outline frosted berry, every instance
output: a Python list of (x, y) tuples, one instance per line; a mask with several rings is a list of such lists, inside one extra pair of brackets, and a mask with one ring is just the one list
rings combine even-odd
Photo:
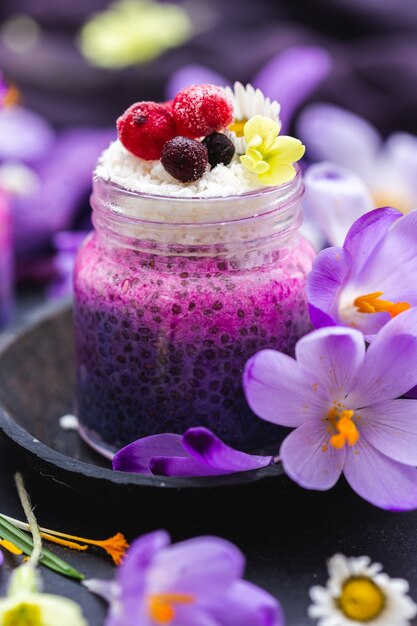
[(207, 149), (201, 142), (182, 136), (177, 136), (166, 143), (163, 149), (161, 157), (161, 162), (166, 171), (178, 180), (185, 183), (196, 181), (204, 175), (208, 164), (208, 158)]
[(140, 102), (134, 104), (126, 110), (122, 116), (117, 119), (117, 127), (120, 141), (128, 151), (141, 158), (148, 160), (155, 160), (160, 158), (162, 149), (166, 142), (173, 138), (177, 133), (173, 116), (166, 106), (153, 102)]
[(171, 114), (173, 110), (173, 100), (169, 100), (162, 103), (161, 103), (163, 107), (169, 111)]
[(210, 164), (213, 168), (220, 164), (228, 165), (231, 161), (235, 153), (235, 148), (233, 143), (225, 134), (215, 132), (205, 138), (202, 143), (206, 146), (208, 153), (208, 159)]
[(227, 98), (223, 89), (212, 85), (194, 85), (184, 89), (178, 93), (173, 102), (173, 113), (178, 133), (188, 137), (196, 138), (205, 136), (222, 129), (229, 125), (233, 120), (233, 105)]

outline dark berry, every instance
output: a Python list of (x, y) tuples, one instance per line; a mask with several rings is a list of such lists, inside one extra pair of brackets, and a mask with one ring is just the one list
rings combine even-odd
[(205, 138), (202, 143), (206, 146), (208, 153), (208, 159), (210, 164), (213, 168), (220, 164), (228, 165), (231, 161), (235, 153), (235, 148), (233, 142), (225, 135), (221, 133), (215, 132)]
[(194, 85), (184, 89), (178, 93), (173, 102), (173, 115), (177, 126), (178, 134), (193, 138), (203, 137), (228, 126), (233, 120), (233, 105), (226, 97), (224, 89), (211, 85)]
[(141, 158), (148, 160), (155, 160), (160, 158), (163, 147), (165, 143), (174, 137), (177, 133), (173, 116), (167, 106), (153, 102), (140, 102), (134, 104), (126, 110), (124, 114), (118, 118), (117, 123), (118, 132), (120, 141), (128, 151)]
[(178, 180), (185, 183), (196, 181), (204, 175), (208, 164), (208, 158), (207, 149), (201, 142), (185, 137), (179, 136), (172, 139), (166, 143), (163, 149), (161, 157), (161, 162), (166, 171)]

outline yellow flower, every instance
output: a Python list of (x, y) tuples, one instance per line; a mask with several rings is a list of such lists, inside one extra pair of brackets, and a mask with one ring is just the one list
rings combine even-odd
[(304, 156), (305, 146), (298, 139), (287, 136), (278, 136), (282, 126), (277, 122), (267, 117), (260, 115), (255, 115), (245, 124), (244, 135), (247, 147), (246, 154), (240, 157), (242, 164), (250, 171), (258, 175), (259, 181), (265, 185), (280, 185), (289, 181), (297, 174), (293, 164)]
[(181, 45), (190, 37), (192, 30), (192, 24), (184, 8), (171, 3), (165, 3), (161, 4), (152, 0), (120, 0), (111, 4), (105, 11), (93, 15), (87, 23), (82, 28), (79, 39), (80, 50), (85, 58), (93, 65), (104, 68), (119, 68), (149, 61), (157, 57), (166, 50)]
[(41, 580), (38, 572), (30, 561), (14, 570), (10, 580), (7, 597), (0, 599), (0, 626), (88, 626), (81, 609), (78, 604), (67, 598), (55, 595), (40, 593)]
[(87, 626), (80, 607), (70, 599), (58, 596), (48, 594), (32, 593), (23, 593), (16, 596), (6, 598), (0, 600), (0, 626)]

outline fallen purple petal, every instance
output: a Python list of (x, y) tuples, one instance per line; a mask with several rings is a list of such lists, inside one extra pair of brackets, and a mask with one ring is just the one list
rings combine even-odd
[(212, 476), (259, 469), (273, 463), (273, 456), (257, 456), (238, 451), (225, 444), (208, 429), (201, 427), (195, 427), (186, 431), (183, 436), (171, 433), (149, 436), (131, 443), (118, 452), (113, 459), (113, 469), (117, 471), (124, 471), (148, 475), (177, 476)]

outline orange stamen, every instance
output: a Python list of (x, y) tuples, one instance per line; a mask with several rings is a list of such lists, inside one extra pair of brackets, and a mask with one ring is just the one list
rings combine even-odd
[[(346, 409), (342, 405), (336, 404), (329, 410), (327, 417), (328, 424), (327, 429), (330, 435), (329, 442), (332, 447), (336, 449), (341, 449), (347, 444), (350, 446), (354, 446), (359, 439), (360, 435), (353, 418), (355, 415), (355, 411)], [(327, 445), (325, 450), (322, 451), (327, 451)]]
[[(71, 541), (62, 542), (61, 545), (78, 550), (85, 550), (88, 546), (76, 544), (77, 547), (71, 544), (73, 540), (86, 544), (99, 547), (105, 550), (112, 558), (115, 564), (118, 565), (122, 562), (124, 555), (129, 546), (129, 545), (122, 533), (117, 533), (116, 535), (105, 540), (94, 540), (70, 535), (42, 528), (41, 531), (43, 536), (48, 535), (47, 540), (52, 541), (53, 539), (60, 538)], [(54, 543), (60, 543), (59, 540)]]
[(47, 533), (41, 532), (41, 537), (46, 540), (53, 543), (66, 547), (73, 550), (81, 551), (85, 551), (88, 549), (88, 545), (84, 544), (84, 545), (67, 540), (51, 535)]
[(164, 625), (166, 624), (170, 624), (174, 618), (176, 613), (175, 606), (179, 604), (185, 605), (194, 603), (195, 599), (193, 595), (186, 594), (162, 593), (160, 594), (155, 594), (151, 595), (148, 601), (149, 612), (151, 617), (156, 623)]
[(12, 554), (17, 555), (21, 555), (23, 554), (22, 550), (21, 550), (15, 546), (12, 542), (8, 541), (9, 540), (0, 539), (0, 545)]
[(18, 89), (15, 85), (10, 85), (8, 90), (3, 99), (2, 103), (4, 107), (10, 107), (20, 103), (21, 97), (20, 93)]
[(393, 318), (404, 311), (411, 308), (410, 304), (406, 302), (394, 302), (387, 300), (381, 300), (380, 298), (383, 294), (383, 292), (372, 292), (374, 293), (367, 294), (357, 297), (354, 301), (354, 306), (362, 313), (367, 313), (369, 314), (383, 312), (388, 312), (392, 318)]
[[(41, 537), (47, 540), (74, 550), (83, 551), (87, 550), (89, 546), (96, 546), (105, 550), (112, 558), (116, 565), (120, 564), (129, 545), (126, 539), (122, 533), (118, 533), (112, 537), (105, 540), (96, 540), (75, 536), (49, 529), (40, 527)], [(12, 518), (5, 516), (8, 520), (18, 528), (25, 530), (30, 530), (28, 524)]]

